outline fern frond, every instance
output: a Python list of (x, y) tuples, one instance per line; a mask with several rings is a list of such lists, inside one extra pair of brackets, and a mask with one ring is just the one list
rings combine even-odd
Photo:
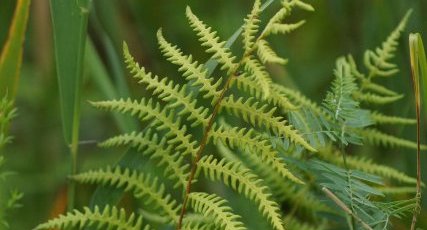
[(173, 146), (166, 147), (167, 140), (163, 137), (160, 141), (157, 134), (152, 134), (151, 130), (149, 130), (144, 133), (145, 134), (133, 132), (128, 134), (124, 134), (110, 138), (99, 145), (102, 147), (109, 147), (118, 146), (129, 145), (138, 149), (144, 155), (149, 155), (153, 159), (159, 159), (158, 166), (165, 168), (164, 173), (168, 178), (172, 179), (177, 183), (173, 186), (178, 188), (178, 186), (185, 187), (187, 182), (188, 174), (188, 165), (183, 165), (183, 157), (181, 153), (177, 152), (172, 155), (174, 151)]
[(119, 167), (111, 168), (109, 167), (104, 170), (102, 169), (90, 171), (71, 176), (72, 179), (81, 183), (100, 184), (107, 186), (112, 186), (116, 188), (123, 188), (127, 192), (132, 192), (135, 197), (144, 201), (145, 204), (160, 210), (167, 215), (171, 223), (177, 223), (178, 213), (181, 207), (169, 194), (165, 193), (165, 186), (158, 182), (158, 178), (154, 177), (152, 179), (150, 175), (145, 175), (141, 172), (137, 172), (136, 170), (122, 169)]
[(270, 86), (272, 82), (271, 78), (263, 65), (260, 63), (254, 57), (250, 57), (246, 59), (245, 60), (245, 69), (249, 74), (255, 81), (261, 89), (263, 93), (263, 98), (268, 98), (270, 94)]
[(261, 12), (261, 1), (259, 0), (255, 0), (252, 10), (244, 20), (245, 22), (243, 26), (243, 30), (242, 34), (245, 53), (250, 53), (253, 48), (255, 44), (255, 37), (258, 31), (260, 20), (258, 19)]
[(249, 169), (242, 168), (240, 164), (236, 162), (227, 162), (223, 159), (219, 162), (211, 155), (209, 156), (205, 156), (198, 162), (198, 172), (203, 171), (206, 177), (214, 181), (221, 181), (228, 186), (247, 197), (250, 200), (255, 201), (258, 205), (260, 212), (267, 217), (276, 230), (284, 230), (282, 223), (278, 205), (271, 199), (271, 195), (268, 191), (268, 188), (262, 184), (262, 180), (248, 170)]
[(385, 194), (395, 195), (406, 194), (415, 194), (416, 192), (416, 187), (412, 186), (406, 187), (398, 186), (400, 187), (382, 187), (376, 188), (380, 191)]
[(306, 213), (313, 215), (317, 212), (320, 212), (331, 211), (319, 198), (315, 196), (306, 188), (301, 188), (296, 184), (289, 181), (284, 181), (282, 176), (270, 166), (264, 163), (261, 157), (251, 152), (241, 152), (246, 161), (244, 162), (239, 158), (228, 148), (221, 143), (217, 143), (217, 147), (219, 152), (227, 161), (240, 162), (242, 167), (249, 170), (253, 170), (259, 177), (263, 179), (265, 183), (270, 189), (275, 200), (282, 202), (287, 202), (291, 204), (294, 209), (302, 210)]
[(397, 40), (399, 39), (401, 33), (406, 26), (409, 17), (412, 12), (410, 9), (405, 15), (399, 24), (392, 32), (382, 44), (381, 47), (376, 48), (375, 52), (371, 50), (367, 50), (364, 55), (364, 60), (365, 66), (370, 70), (368, 77), (369, 79), (376, 76), (380, 76), (385, 77), (390, 76), (398, 72), (395, 64), (388, 62), (390, 59), (394, 57), (394, 53), (398, 44)]
[(302, 146), (308, 150), (313, 152), (317, 151), (309, 144), (308, 144), (300, 134), (290, 126), (286, 124), (286, 120), (282, 117), (275, 117), (273, 114), (276, 109), (267, 110), (267, 104), (259, 107), (257, 102), (252, 98), (243, 101), (243, 98), (239, 98), (235, 101), (232, 95), (228, 97), (223, 101), (222, 106), (224, 108), (231, 113), (242, 118), (253, 125), (260, 127), (264, 127), (270, 130), (275, 134), (281, 137), (287, 137), (293, 142)]
[(286, 59), (284, 59), (278, 56), (273, 49), (271, 49), (267, 41), (265, 40), (260, 40), (258, 43), (257, 50), (257, 54), (263, 64), (270, 63), (275, 63), (284, 65), (289, 61)]
[(269, 26), (268, 30), (265, 31), (266, 35), (275, 34), (287, 34), (292, 32), (304, 25), (306, 21), (304, 20), (302, 20), (296, 23), (288, 23), (284, 24), (278, 23), (274, 23)]
[(227, 201), (218, 196), (214, 194), (210, 194), (198, 192), (196, 193), (194, 192), (189, 194), (189, 200), (191, 205), (195, 211), (207, 217), (212, 217), (214, 222), (216, 226), (226, 230), (242, 230), (246, 229), (241, 221), (240, 222), (241, 217), (237, 215), (232, 213), (232, 209), (227, 205)]
[(382, 114), (376, 111), (370, 113), (370, 115), (372, 120), (376, 122), (374, 123), (381, 124), (392, 124), (411, 125), (416, 124), (416, 119), (407, 118), (394, 116), (390, 116), (388, 115)]
[(376, 94), (363, 92), (363, 93), (359, 91), (355, 91), (353, 94), (353, 96), (356, 100), (371, 104), (376, 104), (380, 105), (392, 103), (402, 98), (403, 98), (403, 95), (402, 94), (393, 96), (384, 96)]
[(317, 225), (301, 222), (300, 220), (296, 219), (296, 217), (288, 215), (284, 220), (285, 225), (286, 225), (288, 230), (322, 230), (327, 229), (325, 223), (317, 224)]
[[(128, 47), (126, 43), (123, 44), (123, 49), (125, 61), (129, 70), (133, 77), (139, 80), (139, 83), (147, 84), (147, 89), (153, 89), (153, 94), (158, 96), (161, 99), (169, 103), (167, 107), (173, 108), (177, 107), (181, 105), (185, 107), (177, 115), (182, 116), (189, 114), (189, 116), (185, 116), (188, 121), (194, 121), (191, 125), (195, 126), (201, 123), (206, 127), (208, 120), (209, 109), (202, 107), (204, 106), (196, 107), (196, 101), (191, 94), (186, 93), (187, 88), (186, 85), (182, 87), (172, 81), (168, 81), (167, 78), (160, 79), (160, 77), (152, 74), (153, 73), (146, 72), (144, 67), (140, 67), (138, 63), (135, 61), (133, 56), (129, 53)], [(207, 96), (211, 93), (217, 91), (212, 91), (214, 87), (210, 85), (211, 87), (202, 87), (202, 91), (206, 89), (208, 91)]]
[(315, 11), (314, 7), (311, 5), (300, 0), (282, 0), (282, 5), (286, 6), (287, 5), (291, 6), (295, 6), (303, 10), (309, 11), (311, 12)]
[[(355, 156), (346, 156), (346, 162), (349, 168), (358, 170), (375, 175), (380, 176), (384, 178), (393, 179), (397, 181), (402, 182), (414, 184), (416, 183), (416, 179), (409, 176), (391, 167), (386, 166), (373, 163), (371, 159), (368, 159)], [(344, 166), (343, 160), (339, 158), (343, 155), (338, 151), (330, 149), (319, 150), (319, 156), (323, 159), (327, 161), (337, 165)]]
[(94, 210), (91, 210), (87, 207), (85, 207), (83, 212), (75, 210), (64, 215), (60, 215), (60, 216), (45, 223), (38, 225), (34, 230), (53, 229), (68, 229), (72, 228), (83, 229), (90, 226), (96, 229), (106, 229), (129, 230), (140, 230), (142, 229), (147, 230), (152, 229), (147, 225), (143, 227), (142, 219), (141, 217), (137, 217), (133, 214), (127, 217), (124, 209), (119, 210), (115, 207), (111, 207), (107, 205), (103, 210), (96, 206), (95, 206)]
[(338, 121), (344, 123), (350, 120), (354, 119), (354, 117), (359, 105), (351, 96), (353, 92), (357, 90), (357, 86), (352, 75), (350, 70), (350, 66), (346, 63), (344, 58), (339, 58), (336, 63), (336, 67), (334, 73), (335, 78), (332, 84), (332, 88), (328, 93), (324, 101), (324, 105), (333, 118)]
[(180, 123), (180, 119), (175, 120), (175, 115), (171, 112), (168, 114), (158, 103), (154, 103), (151, 99), (147, 101), (143, 98), (140, 102), (134, 101), (130, 99), (124, 100), (125, 99), (107, 101), (93, 102), (91, 103), (97, 108), (121, 112), (122, 113), (129, 113), (133, 116), (137, 116), (139, 118), (143, 121), (149, 120), (153, 120), (152, 125), (156, 127), (159, 130), (163, 130), (167, 129), (168, 131), (165, 136), (169, 138), (168, 143), (172, 145), (173, 144), (177, 144), (176, 149), (184, 149), (184, 154), (190, 154), (195, 155), (196, 151), (196, 142), (192, 141), (192, 137), (190, 134), (186, 134), (187, 129), (185, 125), (181, 126)]
[(13, 137), (9, 136), (6, 131), (12, 119), (16, 116), (17, 112), (17, 110), (14, 106), (14, 101), (9, 98), (7, 94), (1, 98), (0, 101), (0, 148), (1, 150), (4, 146), (12, 141)]
[(320, 115), (324, 116), (329, 117), (329, 114), (325, 113), (325, 111), (318, 105), (310, 99), (308, 98), (300, 92), (296, 90), (288, 88), (278, 84), (274, 83), (273, 83), (271, 87), (272, 91), (283, 94), (284, 95), (292, 102), (297, 106), (303, 106), (308, 108), (317, 114)]
[(195, 81), (190, 85), (195, 86), (201, 86), (201, 91), (205, 91), (206, 93), (203, 97), (208, 98), (213, 97), (213, 101), (217, 101), (215, 100), (218, 99), (220, 92), (219, 86), (221, 85), (222, 79), (219, 79), (217, 82), (213, 83), (214, 80), (212, 78), (208, 77), (206, 68), (202, 64), (198, 64), (198, 62), (193, 60), (192, 56), (184, 55), (182, 51), (177, 47), (166, 41), (162, 34), (161, 28), (157, 33), (157, 37), (160, 49), (165, 57), (172, 63), (180, 66), (179, 71), (183, 72), (183, 76), (189, 81)]
[[(417, 143), (409, 140), (404, 139), (384, 133), (378, 130), (374, 129), (363, 129), (355, 131), (356, 132), (364, 138), (364, 140), (374, 145), (381, 145), (387, 147), (404, 147), (413, 149), (417, 149)], [(427, 146), (423, 145), (421, 145), (421, 150), (426, 150)]]
[(236, 69), (237, 65), (238, 64), (234, 63), (235, 57), (231, 53), (229, 49), (225, 47), (225, 42), (220, 40), (215, 31), (212, 31), (210, 27), (206, 26), (196, 15), (195, 16), (188, 5), (186, 11), (186, 15), (191, 27), (196, 31), (200, 41), (202, 42), (202, 46), (209, 47), (206, 51), (208, 53), (214, 53), (212, 57), (218, 61), (218, 62), (222, 64), (221, 70), (227, 70), (227, 74), (232, 74)]
[(283, 178), (287, 178), (297, 183), (303, 183), (300, 179), (295, 176), (288, 170), (286, 165), (283, 161), (271, 147), (267, 140), (262, 139), (260, 136), (256, 136), (252, 130), (248, 130), (244, 128), (240, 129), (236, 127), (229, 129), (222, 127), (211, 129), (210, 136), (216, 145), (220, 141), (228, 144), (232, 148), (238, 147), (240, 149), (251, 154), (256, 153), (262, 161), (267, 164), (279, 174)]
[(378, 94), (380, 94), (384, 96), (391, 96), (391, 97), (400, 95), (398, 93), (387, 88), (383, 86), (370, 81), (366, 79), (363, 79), (362, 84), (362, 88), (368, 90), (369, 90)]
[(215, 225), (213, 224), (199, 223), (195, 224), (189, 223), (184, 222), (182, 228), (182, 230), (210, 230), (214, 229)]
[[(280, 92), (275, 91), (270, 88), (270, 96), (267, 98), (265, 98), (259, 86), (253, 79), (254, 78), (246, 77), (240, 77), (233, 80), (236, 84), (238, 89), (244, 91), (248, 93), (252, 96), (260, 100), (264, 100), (272, 104), (281, 108), (281, 110), (285, 111), (290, 110), (295, 110), (299, 108), (293, 104), (287, 97), (287, 96)], [(271, 84), (274, 85), (274, 83)]]
[(195, 213), (189, 213), (184, 217), (183, 221), (183, 225), (182, 229), (185, 230), (213, 230), (218, 229), (213, 221), (212, 215), (207, 217), (201, 214)]

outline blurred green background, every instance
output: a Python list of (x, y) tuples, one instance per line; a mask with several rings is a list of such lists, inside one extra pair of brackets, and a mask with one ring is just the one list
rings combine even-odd
[[(427, 0), (317, 0), (308, 2), (317, 10), (313, 13), (299, 12), (291, 18), (307, 18), (307, 22), (301, 29), (285, 37), (278, 36), (272, 43), (279, 53), (291, 61), (283, 68), (275, 67), (271, 70), (277, 73), (275, 81), (296, 87), (315, 101), (321, 101), (330, 83), (335, 60), (339, 56), (352, 53), (360, 64), (364, 50), (378, 46), (394, 28), (409, 8), (414, 10), (407, 29), (400, 40), (398, 54), (395, 60), (401, 70), (395, 77), (383, 80), (388, 87), (406, 95), (401, 101), (383, 109), (391, 114), (414, 117), (414, 110), (409, 72), (408, 32), (419, 32), (427, 38)], [(25, 193), (21, 208), (13, 212), (10, 217), (11, 229), (30, 229), (58, 212), (62, 208), (69, 164), (68, 150), (62, 136), (58, 89), (54, 63), (52, 33), (48, 0), (33, 0), (27, 32), (21, 77), (17, 97), (18, 116), (13, 122), (11, 133), (16, 139), (6, 150), (7, 168), (16, 172), (9, 185)], [(242, 24), (244, 16), (249, 12), (253, 1), (241, 0), (218, 0), (213, 2), (190, 0), (186, 1), (152, 0), (94, 0), (89, 22), (89, 34), (111, 78), (121, 95), (127, 95), (127, 88), (119, 79), (125, 79), (129, 86), (130, 95), (137, 97), (144, 94), (144, 89), (128, 77), (121, 61), (121, 47), (123, 40), (128, 43), (132, 52), (147, 69), (161, 75), (178, 79), (174, 66), (164, 60), (157, 48), (155, 35), (158, 28), (162, 27), (166, 37), (187, 52), (206, 59), (196, 42), (196, 38), (189, 28), (184, 14), (186, 5), (190, 5), (197, 15), (216, 30), (223, 39), (227, 39)], [(82, 107), (81, 140), (85, 142), (79, 149), (79, 171), (116, 162), (124, 152), (116, 149), (105, 150), (97, 148), (95, 143), (120, 132), (109, 114), (92, 108), (87, 101), (105, 99), (94, 79), (91, 61), (86, 60)], [(411, 175), (415, 175), (415, 150), (363, 147), (359, 152), (371, 156), (380, 163), (389, 164)], [(0, 47), (4, 45), (16, 0), (0, 0)], [(77, 191), (78, 207), (88, 203), (93, 188), (79, 185)], [(387, 129), (392, 134), (415, 140), (415, 127), (400, 128)], [(419, 219), (423, 226), (427, 228), (426, 214)], [(427, 160), (424, 152), (423, 169), (427, 169)], [(395, 229), (405, 229), (396, 224)], [(424, 205), (427, 200), (424, 195)]]

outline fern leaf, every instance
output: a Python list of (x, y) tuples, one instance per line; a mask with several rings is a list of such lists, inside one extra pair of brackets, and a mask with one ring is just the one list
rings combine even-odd
[(253, 97), (245, 101), (241, 98), (234, 100), (232, 95), (223, 101), (222, 106), (224, 108), (231, 113), (237, 116), (242, 117), (245, 121), (250, 123), (259, 127), (264, 127), (270, 130), (275, 134), (281, 137), (287, 137), (293, 142), (302, 146), (308, 150), (313, 152), (317, 151), (313, 147), (308, 144), (300, 134), (290, 126), (286, 125), (286, 121), (281, 117), (275, 117), (273, 114), (275, 109), (267, 111), (267, 105), (259, 107), (257, 102), (252, 102), (254, 101)]
[(214, 53), (212, 57), (218, 61), (218, 62), (222, 64), (221, 70), (227, 70), (227, 74), (232, 74), (236, 69), (238, 64), (234, 63), (235, 57), (231, 53), (229, 49), (225, 47), (225, 42), (220, 40), (215, 31), (212, 31), (210, 27), (206, 26), (197, 16), (192, 13), (191, 9), (187, 5), (186, 11), (186, 15), (189, 21), (192, 28), (196, 31), (200, 41), (202, 42), (202, 46), (209, 47), (206, 51), (208, 53)]
[(370, 115), (373, 121), (378, 124), (392, 124), (411, 125), (416, 124), (416, 119), (406, 118), (394, 116), (385, 115), (380, 113), (376, 111), (370, 113), (372, 114)]
[(263, 179), (265, 183), (271, 190), (273, 197), (280, 202), (289, 202), (295, 210), (303, 210), (305, 214), (309, 214), (314, 216), (316, 212), (321, 212), (330, 211), (328, 207), (323, 203), (306, 188), (300, 188), (296, 184), (289, 181), (284, 181), (282, 176), (268, 164), (264, 164), (264, 162), (260, 156), (252, 153), (253, 152), (242, 152), (243, 158), (245, 158), (245, 162), (242, 162), (242, 159), (238, 157), (229, 149), (221, 143), (217, 143), (218, 152), (228, 161), (241, 163), (240, 167), (244, 167), (245, 169), (252, 170)]
[(179, 71), (183, 72), (183, 76), (189, 81), (194, 81), (191, 86), (201, 86), (201, 91), (205, 91), (207, 93), (203, 96), (206, 98), (213, 97), (213, 102), (219, 97), (220, 91), (218, 88), (221, 84), (222, 80), (220, 79), (215, 83), (213, 83), (213, 79), (208, 77), (206, 68), (202, 64), (198, 64), (198, 62), (193, 60), (192, 55), (188, 56), (183, 54), (181, 50), (177, 47), (166, 41), (162, 34), (161, 28), (157, 33), (158, 42), (163, 55), (165, 55), (169, 61), (176, 65), (180, 66)]
[(276, 230), (284, 230), (282, 223), (278, 205), (277, 203), (271, 200), (271, 195), (268, 191), (268, 188), (262, 184), (262, 180), (248, 170), (241, 167), (239, 163), (233, 162), (226, 162), (224, 159), (218, 162), (212, 155), (208, 156), (204, 156), (198, 163), (198, 172), (203, 171), (206, 177), (214, 181), (221, 181), (231, 188), (244, 195), (249, 199), (254, 201), (258, 204), (260, 212), (267, 217)]
[(135, 218), (137, 217), (133, 214), (127, 219), (126, 214), (124, 209), (119, 210), (115, 207), (111, 207), (107, 205), (101, 212), (99, 207), (95, 206), (94, 210), (91, 210), (87, 207), (85, 207), (83, 212), (77, 211), (70, 212), (65, 215), (60, 215), (60, 216), (45, 223), (38, 225), (34, 230), (53, 229), (68, 229), (72, 228), (83, 229), (90, 226), (96, 229), (107, 229), (130, 230), (138, 230), (142, 229), (147, 230), (151, 228), (148, 225), (143, 228), (142, 217)]
[(245, 68), (246, 70), (249, 74), (250, 77), (251, 75), (258, 85), (258, 87), (261, 87), (263, 94), (263, 98), (268, 98), (270, 94), (270, 86), (272, 81), (268, 73), (265, 69), (263, 65), (260, 63), (254, 57), (250, 57), (246, 59), (245, 64)]
[[(181, 105), (185, 107), (177, 115), (183, 116), (189, 113), (189, 116), (186, 116), (187, 120), (191, 121), (195, 120), (192, 125), (195, 126), (201, 123), (206, 127), (208, 120), (208, 116), (209, 110), (201, 106), (199, 107), (196, 106), (196, 102), (191, 94), (186, 94), (186, 84), (182, 87), (172, 81), (169, 81), (165, 78), (161, 79), (157, 76), (145, 71), (145, 67), (140, 67), (138, 63), (134, 59), (129, 52), (128, 47), (126, 43), (123, 44), (123, 50), (126, 63), (130, 73), (134, 75), (133, 77), (139, 80), (139, 83), (147, 84), (147, 89), (153, 89), (153, 94), (158, 96), (161, 99), (169, 103), (167, 107), (173, 108), (177, 107)], [(214, 92), (212, 88), (206, 87), (208, 94)]]
[(289, 33), (303, 25), (306, 22), (303, 20), (293, 24), (287, 24), (282, 23), (285, 17), (290, 15), (293, 8), (296, 7), (309, 11), (314, 11), (314, 8), (310, 5), (301, 1), (297, 0), (290, 1), (286, 0), (282, 0), (282, 6), (283, 6), (277, 13), (273, 15), (265, 27), (263, 32), (262, 33), (262, 37), (265, 37), (271, 34), (284, 33)]
[(359, 91), (355, 91), (353, 94), (353, 96), (356, 100), (361, 101), (366, 103), (375, 104), (381, 105), (386, 104), (392, 103), (404, 97), (403, 96), (402, 94), (393, 96), (382, 96), (377, 94), (361, 92)]
[(162, 130), (167, 129), (168, 131), (165, 136), (169, 138), (168, 143), (172, 145), (173, 144), (177, 144), (177, 149), (184, 149), (184, 154), (190, 154), (195, 155), (196, 151), (195, 146), (196, 142), (191, 141), (192, 137), (190, 134), (186, 134), (186, 126), (181, 126), (179, 119), (175, 120), (175, 115), (172, 113), (167, 114), (165, 110), (157, 103), (153, 103), (151, 99), (147, 101), (143, 98), (140, 102), (134, 101), (130, 99), (124, 100), (125, 99), (107, 101), (93, 102), (92, 103), (95, 107), (103, 109), (117, 111), (123, 113), (130, 113), (131, 115), (139, 117), (143, 121), (149, 120), (153, 120), (153, 124), (158, 130)]
[(222, 127), (215, 129), (211, 130), (210, 135), (216, 145), (220, 141), (228, 144), (232, 148), (238, 147), (242, 150), (251, 154), (256, 153), (262, 161), (267, 164), (273, 169), (281, 176), (289, 179), (296, 183), (303, 183), (300, 179), (295, 176), (288, 170), (286, 165), (281, 158), (278, 157), (276, 152), (272, 149), (270, 144), (265, 140), (258, 136), (255, 136), (253, 130), (240, 129), (236, 127), (230, 129), (226, 129)]
[[(410, 183), (412, 184), (416, 183), (416, 179), (408, 176), (405, 174), (391, 167), (386, 166), (373, 163), (372, 160), (359, 157), (355, 156), (347, 156), (346, 161), (349, 168), (359, 170), (368, 173), (383, 177), (383, 178), (387, 178), (396, 180), (400, 182)], [(319, 156), (323, 159), (337, 165), (344, 166), (343, 161), (339, 158), (343, 155), (338, 151), (336, 151), (329, 149), (319, 151)]]
[(248, 15), (246, 19), (244, 19), (245, 22), (243, 26), (243, 30), (242, 34), (245, 53), (250, 53), (253, 48), (255, 44), (254, 40), (256, 35), (258, 31), (259, 25), (260, 20), (258, 19), (259, 15), (261, 12), (261, 1), (259, 0), (255, 0), (255, 2), (252, 9), (250, 14)]
[(332, 89), (328, 93), (324, 101), (324, 105), (334, 119), (340, 121), (345, 122), (353, 119), (359, 106), (357, 102), (353, 100), (351, 96), (354, 91), (357, 90), (357, 86), (354, 81), (354, 78), (350, 71), (350, 67), (343, 58), (339, 58), (336, 63), (336, 67), (334, 71), (335, 79), (332, 84)]
[(184, 217), (183, 222), (182, 230), (210, 230), (217, 229), (211, 216), (206, 217), (201, 214), (195, 213), (189, 213)]
[(291, 6), (296, 6), (301, 9), (304, 10), (312, 12), (315, 11), (314, 7), (311, 5), (300, 0), (293, 0), (291, 1), (287, 0), (283, 0), (281, 4), (286, 6), (287, 4)]
[(404, 187), (401, 186), (397, 187), (381, 187), (377, 188), (377, 189), (385, 194), (397, 195), (406, 194), (414, 194), (416, 193), (416, 189), (414, 186)]
[(306, 222), (302, 222), (295, 217), (293, 216), (287, 216), (284, 221), (286, 226), (288, 230), (323, 230), (327, 229), (326, 226), (325, 222), (316, 225), (307, 223)]
[(296, 23), (286, 23), (288, 24), (275, 23), (271, 24), (267, 31), (266, 30), (266, 35), (275, 34), (287, 34), (292, 32), (304, 25), (306, 21), (304, 20), (302, 20)]
[(273, 15), (265, 27), (262, 33), (262, 37), (264, 37), (268, 36), (271, 31), (271, 25), (280, 23), (286, 16), (290, 15), (291, 9), (291, 7), (287, 6), (283, 6), (280, 10)]
[(275, 63), (284, 65), (285, 64), (289, 61), (280, 57), (271, 49), (267, 41), (265, 40), (260, 40), (258, 43), (257, 50), (257, 54), (260, 59), (264, 64), (269, 63)]
[(322, 116), (329, 117), (329, 114), (325, 113), (325, 111), (319, 106), (300, 92), (280, 85), (275, 83), (273, 83), (271, 89), (276, 92), (285, 95), (292, 102), (297, 106), (303, 106), (308, 108), (317, 114)]
[(120, 167), (112, 168), (108, 167), (106, 170), (101, 169), (94, 171), (85, 172), (71, 177), (73, 179), (81, 183), (100, 184), (107, 186), (112, 186), (116, 188), (123, 188), (127, 192), (132, 192), (135, 197), (143, 200), (146, 205), (154, 206), (156, 209), (160, 210), (167, 215), (171, 223), (176, 223), (178, 218), (178, 212), (181, 207), (169, 194), (165, 193), (165, 185), (158, 183), (158, 178), (154, 177), (153, 179), (148, 175), (144, 175), (142, 172), (132, 171), (126, 168), (122, 170)]
[(270, 95), (268, 98), (264, 98), (264, 95), (260, 89), (259, 85), (252, 79), (254, 78), (246, 77), (239, 77), (234, 80), (236, 83), (238, 89), (247, 92), (252, 96), (260, 100), (264, 100), (280, 108), (284, 111), (291, 110), (295, 110), (299, 108), (296, 106), (291, 102), (290, 101), (287, 96), (280, 92), (275, 91), (270, 88)]
[(182, 230), (210, 230), (215, 229), (214, 226), (214, 224), (208, 224), (200, 223), (196, 224), (188, 223), (189, 222), (185, 223), (185, 221), (182, 227)]
[(396, 65), (388, 62), (392, 58), (394, 57), (394, 53), (398, 44), (397, 40), (399, 39), (401, 33), (404, 29), (407, 23), (409, 17), (412, 11), (408, 11), (399, 24), (394, 30), (382, 44), (381, 47), (376, 48), (375, 51), (367, 50), (364, 55), (364, 60), (365, 66), (369, 69), (370, 73), (369, 72), (368, 79), (376, 76), (380, 76), (385, 77), (390, 76), (398, 72)]
[(191, 205), (195, 211), (207, 217), (212, 217), (214, 222), (216, 226), (222, 229), (229, 230), (242, 230), (246, 229), (243, 224), (243, 223), (238, 220), (242, 218), (237, 215), (232, 213), (232, 209), (227, 205), (227, 201), (221, 198), (214, 194), (200, 193), (196, 193), (194, 192), (189, 194), (189, 200)]
[[(374, 129), (363, 129), (355, 131), (359, 134), (368, 142), (375, 145), (381, 145), (387, 147), (404, 147), (414, 149), (418, 148), (417, 147), (417, 143), (415, 142), (400, 138), (387, 134), (384, 133)], [(421, 150), (426, 150), (427, 146), (423, 145), (421, 145)]]
[(383, 86), (372, 82), (368, 80), (364, 79), (364, 80), (362, 83), (362, 88), (380, 94), (384, 96), (398, 96), (398, 93), (387, 88)]
[(171, 155), (174, 151), (173, 146), (165, 147), (167, 140), (163, 137), (160, 141), (157, 134), (152, 134), (151, 130), (149, 130), (144, 133), (145, 134), (133, 132), (128, 134), (124, 134), (110, 138), (99, 145), (102, 147), (109, 147), (118, 146), (129, 145), (136, 148), (145, 155), (150, 155), (150, 158), (155, 159), (159, 159), (158, 166), (165, 168), (164, 173), (168, 178), (173, 179), (176, 183), (173, 187), (179, 187), (177, 186), (185, 187), (187, 182), (188, 174), (188, 165), (183, 165), (183, 157), (181, 153), (177, 152)]

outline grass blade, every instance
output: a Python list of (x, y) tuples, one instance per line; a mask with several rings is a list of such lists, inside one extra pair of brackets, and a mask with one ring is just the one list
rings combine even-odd
[[(102, 93), (104, 98), (109, 100), (114, 99), (119, 97), (126, 97), (118, 93), (110, 79), (108, 77), (108, 73), (97, 52), (90, 38), (87, 42), (87, 47), (86, 51), (88, 68), (91, 78), (95, 84)], [(138, 126), (135, 120), (130, 117), (117, 113), (113, 113), (113, 117), (121, 132), (130, 132), (135, 130)]]
[[(70, 145), (71, 156), (72, 160), (71, 165), (71, 173), (74, 174), (77, 172), (77, 158), (79, 134), (80, 112), (80, 104), (83, 63), (86, 39), (86, 34), (89, 12), (90, 0), (79, 0), (75, 1), (65, 0), (50, 0), (52, 20), (54, 38), (54, 45), (56, 64), (56, 68), (58, 79), (60, 95), (60, 101), (64, 136), (66, 143)], [(70, 182), (68, 193), (68, 210), (72, 210), (74, 205), (74, 182)]]
[(13, 18), (12, 23), (9, 30), (9, 34), (4, 47), (2, 53), (0, 57), (0, 95), (4, 95), (8, 92), (9, 97), (13, 99), (15, 96), (18, 84), (22, 60), (23, 46), (27, 24), (31, 0), (18, 0), (16, 5), (15, 12)]
[[(420, 208), (421, 196), (421, 173), (420, 150), (420, 114), (421, 106), (420, 83), (420, 78), (424, 84), (424, 90), (427, 83), (427, 64), (425, 52), (422, 40), (420, 34), (410, 34), (409, 37), (410, 57), (411, 69), (411, 73), (416, 106), (417, 128), (417, 181), (416, 190), (417, 188), (416, 197), (416, 204), (413, 212), (413, 216), (411, 226), (411, 230), (415, 230), (417, 219), (417, 215), (419, 214), (421, 207)], [(424, 99), (427, 99), (426, 97), (427, 93), (424, 91)]]

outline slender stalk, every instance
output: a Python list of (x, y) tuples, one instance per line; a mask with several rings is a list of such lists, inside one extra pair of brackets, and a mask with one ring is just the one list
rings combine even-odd
[[(225, 96), (234, 78), (239, 76), (240, 74), (236, 72), (240, 67), (246, 60), (255, 50), (259, 41), (266, 35), (263, 31), (256, 39), (252, 48), (248, 50), (246, 50), (238, 64), (234, 68), (231, 72), (231, 74), (228, 78), (222, 91), (218, 99), (215, 103), (214, 107), (213, 112), (206, 127), (201, 141), (200, 146), (197, 152), (190, 171), (189, 179), (186, 186), (184, 199), (176, 230), (181, 230), (182, 226), (183, 219), (185, 215), (190, 191), (193, 179), (197, 170), (197, 165), (205, 148), (208, 139), (209, 133), (215, 120), (216, 116), (220, 109), (221, 103)], [(269, 0), (261, 6), (261, 11), (268, 7), (275, 0)], [(208, 64), (213, 66), (212, 71), (214, 68), (215, 64)], [(238, 35), (239, 32), (233, 35)], [(243, 30), (243, 27), (240, 28)]]
[(341, 200), (331, 191), (328, 188), (324, 187), (323, 186), (322, 191), (333, 201), (344, 211), (350, 216), (360, 223), (363, 228), (367, 230), (373, 230), (372, 228), (359, 217), (348, 207), (347, 207), (345, 203)]
[[(79, 127), (80, 121), (79, 123), (80, 115), (80, 107), (76, 105), (76, 110), (74, 111), (72, 133), (72, 141), (70, 146), (71, 164), (71, 175), (73, 175), (77, 174), (77, 160), (78, 156), (79, 138)], [(74, 209), (75, 201), (76, 184), (74, 180), (70, 180), (67, 193), (68, 201), (67, 211), (71, 211)]]
[(255, 41), (253, 48), (246, 51), (243, 55), (240, 61), (234, 68), (231, 72), (232, 73), (228, 78), (223, 88), (219, 97), (215, 103), (214, 106), (213, 112), (205, 129), (200, 145), (193, 162), (188, 181), (187, 182), (184, 199), (179, 219), (177, 226), (177, 230), (181, 230), (182, 226), (182, 222), (185, 215), (189, 194), (191, 190), (191, 185), (197, 170), (197, 165), (206, 146), (207, 141), (209, 136), (209, 133), (215, 120), (217, 114), (221, 105), (222, 100), (224, 99), (225, 95), (229, 88), (234, 78), (239, 76), (240, 74), (236, 72), (249, 56), (254, 52), (256, 45), (260, 40), (263, 35), (261, 34)]
[(189, 179), (187, 182), (184, 199), (179, 219), (177, 226), (177, 230), (181, 230), (182, 226), (182, 222), (185, 215), (186, 210), (186, 206), (188, 202), (189, 194), (191, 190), (191, 186), (197, 169), (197, 165), (206, 146), (209, 134), (217, 114), (219, 111), (220, 106), (223, 99), (224, 99), (225, 95), (229, 88), (231, 81), (235, 75), (233, 74), (228, 78), (224, 88), (223, 89), (219, 97), (214, 106), (214, 110), (204, 131), (204, 133), (201, 141), (200, 146), (197, 152), (194, 160), (192, 166), (189, 177)]
[[(409, 38), (410, 52), (410, 59), (411, 69), (412, 83), (414, 92), (416, 109), (417, 129), (417, 173), (416, 196), (416, 204), (414, 209), (413, 214), (411, 225), (411, 230), (415, 230), (417, 220), (417, 216), (420, 212), (421, 192), (421, 174), (420, 151), (420, 112), (421, 106), (420, 91), (419, 84), (420, 86), (419, 75), (419, 62), (425, 62), (425, 55), (420, 35), (414, 34), (410, 34)], [(421, 65), (425, 65), (427, 63), (421, 63)], [(424, 72), (423, 68), (421, 72)]]

